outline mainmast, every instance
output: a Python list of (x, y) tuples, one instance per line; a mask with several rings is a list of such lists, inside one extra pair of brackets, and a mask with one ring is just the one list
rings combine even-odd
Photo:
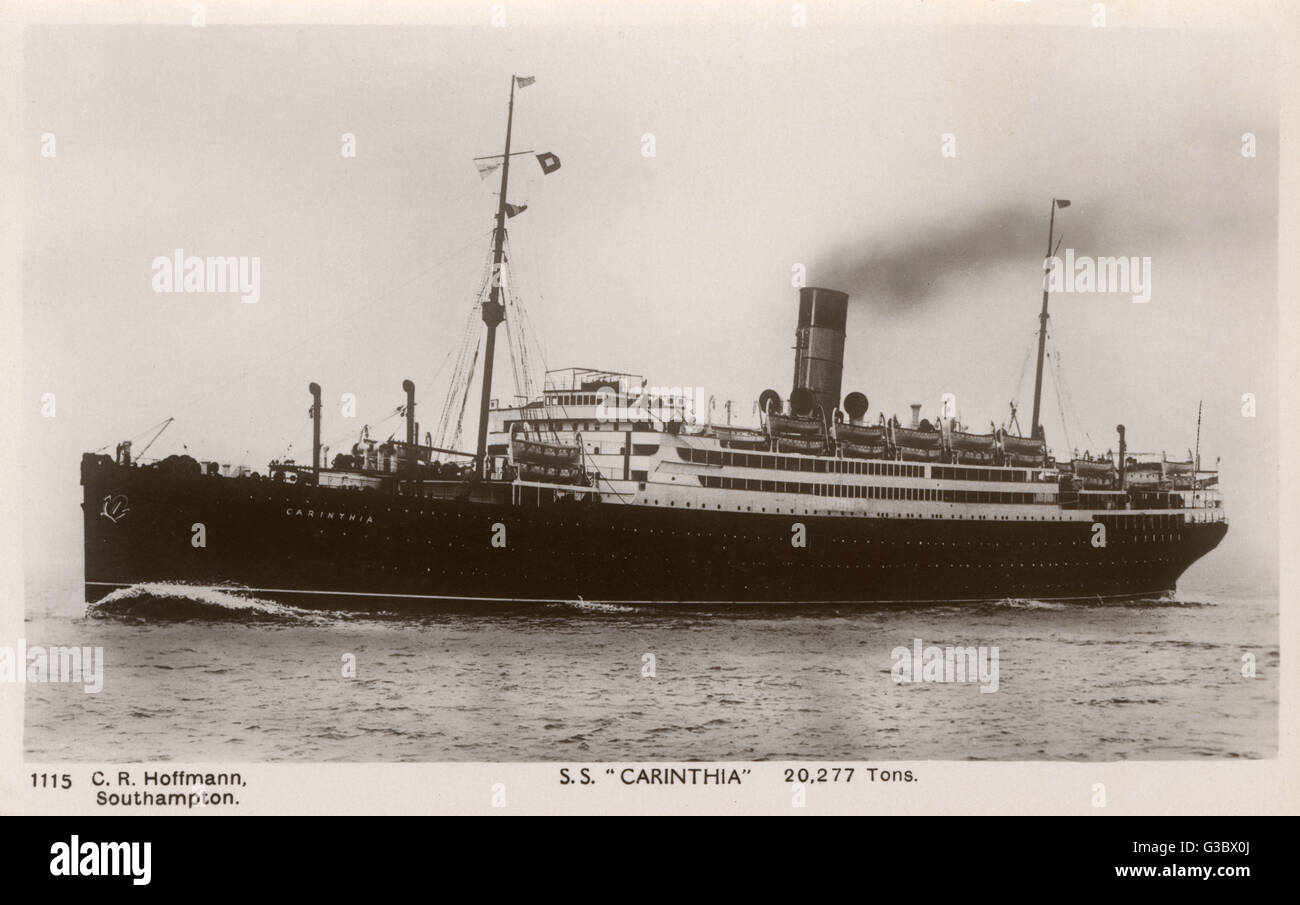
[(512, 123), (516, 78), (512, 75), (500, 190), (494, 240), (490, 295), (482, 304), (482, 318), (487, 330), (475, 460), (477, 478), (484, 478), (487, 446), (488, 416), (492, 383), (496, 330), (504, 318), (504, 305), (500, 299), (505, 277), (503, 266), (508, 177), (511, 156), (510, 152)]
[(1037, 360), (1031, 426), (1032, 438), (1042, 438), (1043, 432), (1039, 419), (1045, 352), (1046, 331), (1048, 316), (1049, 291), (1053, 252), (1054, 213), (1057, 208), (1069, 207), (1070, 201), (1053, 198), (1049, 220), (1049, 237), (1047, 247), (1047, 256), (1045, 260), (1045, 272), (1037, 351)]
[(1196, 434), (1196, 442), (1193, 467), (1196, 474), (1199, 474), (1200, 468), (1199, 445), (1201, 430), (1202, 414), (1203, 400), (1198, 401), (1198, 412)]

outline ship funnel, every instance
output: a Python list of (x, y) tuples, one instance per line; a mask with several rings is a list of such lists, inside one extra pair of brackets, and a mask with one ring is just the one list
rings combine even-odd
[(313, 423), (313, 451), (312, 462), (313, 476), (318, 482), (321, 453), (321, 389), (318, 383), (311, 382), (308, 387), (313, 400), (311, 410), (311, 415)]
[(922, 405), (920, 404), (911, 404), (910, 407), (912, 411), (911, 426), (912, 429), (919, 429), (920, 425), (920, 412)]
[(813, 410), (818, 404), (827, 415), (838, 406), (840, 398), (848, 295), (839, 291), (821, 288), (806, 287), (800, 290), (798, 320), (796, 331), (795, 366), (791, 398), (801, 389), (810, 391), (814, 399)]

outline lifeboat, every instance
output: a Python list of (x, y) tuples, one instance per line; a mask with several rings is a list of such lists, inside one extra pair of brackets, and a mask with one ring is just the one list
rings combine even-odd
[(806, 454), (807, 455), (820, 455), (826, 453), (826, 444), (823, 439), (783, 438), (778, 438), (776, 442), (777, 452)]
[(1167, 480), (1171, 481), (1175, 489), (1192, 489), (1195, 483), (1195, 461), (1179, 462), (1168, 461), (1164, 463), (1164, 475)]
[(713, 433), (723, 447), (738, 449), (755, 450), (766, 450), (768, 446), (768, 438), (766, 432), (750, 428), (738, 428), (718, 426), (713, 426)]
[(575, 445), (527, 439), (517, 436), (511, 438), (510, 453), (510, 462), (515, 468), (520, 479), (545, 483), (570, 484), (577, 483), (581, 475), (581, 449)]
[(1126, 484), (1133, 487), (1144, 488), (1154, 488), (1159, 486), (1163, 479), (1163, 462), (1137, 462), (1129, 464), (1126, 468)]
[(904, 428), (895, 426), (893, 430), (893, 443), (901, 458), (906, 461), (925, 461), (936, 462), (943, 460), (942, 439), (942, 432), (938, 430), (926, 430), (922, 428)]
[(1108, 489), (1114, 486), (1115, 478), (1115, 472), (1111, 462), (1104, 460), (1076, 459), (1071, 460), (1071, 469), (1082, 488), (1095, 489)]
[(511, 462), (516, 465), (534, 464), (549, 467), (560, 465), (568, 465), (577, 466), (580, 458), (580, 450), (576, 445), (556, 443), (514, 437), (511, 441)]
[(825, 453), (826, 445), (825, 425), (820, 418), (808, 416), (784, 415), (770, 412), (767, 419), (768, 431), (777, 444), (777, 451), (811, 454)]
[(838, 423), (833, 428), (833, 436), (842, 454), (847, 457), (862, 458), (884, 458), (887, 454), (887, 428), (882, 425), (857, 425)]
[(1003, 453), (1004, 462), (1009, 465), (1017, 467), (1040, 467), (1044, 464), (1046, 457), (1046, 445), (1044, 439), (1021, 437), (1004, 432), (1000, 432), (998, 437)]
[(974, 434), (953, 430), (949, 436), (949, 447), (954, 454), (957, 464), (993, 464), (996, 458), (997, 446), (997, 438), (995, 434)]
[(822, 439), (824, 432), (824, 424), (819, 418), (769, 413), (768, 418), (768, 431), (775, 437), (783, 437), (809, 439)]

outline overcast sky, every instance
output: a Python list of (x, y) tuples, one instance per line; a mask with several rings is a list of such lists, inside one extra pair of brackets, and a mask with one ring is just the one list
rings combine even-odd
[[(517, 163), (509, 199), (529, 209), (510, 223), (515, 280), (551, 369), (577, 365), (633, 371), (660, 385), (699, 385), (745, 420), (764, 387), (789, 393), (796, 307), (791, 267), (805, 265), (808, 282), (851, 293), (844, 389), (865, 391), (875, 413), (906, 415), (912, 401), (933, 415), (943, 392), (956, 394), (962, 419), (982, 430), (1018, 398), (1026, 427), (1032, 398), (1032, 357), (1050, 198), (1070, 198), (1056, 225), (1077, 255), (1151, 258), (1151, 301), (1135, 305), (1127, 294), (1055, 295), (1051, 331), (1065, 379), (1069, 441), (1101, 452), (1115, 445), (1114, 424), (1126, 423), (1131, 449), (1184, 455), (1195, 439), (1197, 400), (1205, 400), (1202, 457), (1222, 457), (1234, 525), (1227, 556), (1245, 573), (1276, 568), (1277, 104), (1274, 52), (1266, 36), (1245, 31), (1096, 28), (463, 28), (209, 27), (31, 28), (25, 46), (26, 133), (55, 135), (58, 156), (45, 159), (32, 139), (24, 236), (24, 331), (28, 396), (56, 393), (58, 417), (28, 421), (28, 537), (80, 538), (76, 480), (79, 454), (131, 436), (170, 415), (178, 420), (149, 455), (178, 452), (263, 467), (297, 438), (290, 455), (309, 456), (307, 382), (325, 387), (325, 438), (340, 452), (365, 422), (378, 423), (400, 402), (403, 377), (419, 385), (422, 431), (435, 427), (449, 366), (477, 292), (495, 208), (495, 180), (479, 181), (471, 158), (501, 152), (510, 73), (537, 77), (516, 99), (515, 147), (556, 152), (564, 166), (548, 177), (527, 157)], [(198, 256), (259, 256), (261, 300), (243, 305), (234, 295), (154, 293), (151, 261), (179, 249)], [(1043, 420), (1053, 448), (1068, 452), (1054, 383), (1047, 383)], [(337, 398), (355, 392), (359, 417), (341, 419)], [(1259, 417), (1242, 418), (1241, 395), (1257, 393)], [(515, 392), (502, 357), (496, 396)], [(356, 135), (356, 158), (341, 155), (342, 133)], [(1255, 135), (1257, 156), (1242, 156), (1243, 132)]]

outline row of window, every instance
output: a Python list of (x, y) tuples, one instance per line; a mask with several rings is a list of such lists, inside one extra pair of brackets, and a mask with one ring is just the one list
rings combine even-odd
[(640, 430), (647, 429), (647, 424), (635, 425), (629, 422), (573, 421), (553, 421), (546, 418), (526, 419), (522, 422), (511, 420), (504, 421), (502, 429), (507, 434), (516, 423), (525, 423), (535, 427), (545, 423), (547, 431), (566, 431), (583, 432)]
[(827, 459), (802, 456), (791, 456), (684, 448), (678, 447), (678, 454), (683, 461), (706, 465), (770, 469), (815, 473), (890, 476), (925, 478), (925, 466), (896, 462), (882, 462), (848, 459)]
[[(596, 444), (591, 444), (592, 455), (614, 455), (625, 456), (628, 448), (624, 445), (619, 446)], [(631, 454), (635, 456), (654, 456), (659, 450), (659, 444), (632, 444)]]
[[(683, 461), (704, 465), (769, 469), (805, 472), (872, 476), (925, 477), (925, 465), (848, 459), (834, 459), (684, 448), (678, 448), (678, 454)], [(937, 479), (976, 481), (1025, 482), (1030, 481), (1030, 472), (1023, 469), (962, 467), (933, 464), (930, 477)], [(594, 422), (560, 422), (551, 425), (555, 430), (594, 431), (601, 430), (610, 431), (619, 429), (619, 425)], [(633, 455), (654, 455), (658, 450), (658, 444), (634, 444)], [(618, 455), (624, 454), (623, 446), (618, 448)], [(510, 422), (504, 428), (509, 431)]]
[(597, 394), (591, 393), (575, 394), (547, 395), (546, 400), (547, 404), (554, 405), (568, 406), (597, 405), (599, 400)]
[(1027, 482), (1029, 478), (1029, 472), (1022, 469), (994, 468), (971, 468), (936, 465), (931, 468), (931, 477), (937, 479), (975, 481)]
[(819, 484), (699, 475), (701, 486), (716, 489), (729, 489), (776, 493), (794, 493), (827, 497), (945, 502), (956, 503), (1050, 504), (1056, 502), (1054, 495), (1017, 492), (953, 490), (920, 487), (901, 487), (834, 484)]
[(1152, 531), (1175, 530), (1179, 529), (1184, 525), (1185, 521), (1182, 514), (1128, 514), (1124, 515), (1098, 515), (1093, 518), (1111, 527), (1117, 527), (1134, 531)]

